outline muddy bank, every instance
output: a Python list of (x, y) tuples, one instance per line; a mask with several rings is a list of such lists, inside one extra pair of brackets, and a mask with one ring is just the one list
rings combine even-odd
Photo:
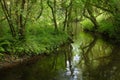
[[(38, 55), (29, 56), (27, 55), (21, 57), (10, 55), (5, 54), (1, 60), (0, 61), (0, 70), (4, 69), (8, 69), (13, 67), (18, 66), (22, 64), (31, 64), (37, 61), (37, 60), (47, 56), (49, 56), (55, 53), (57, 51), (62, 49), (60, 48), (62, 48), (66, 45), (71, 43), (66, 42), (66, 43), (59, 45), (60, 46), (50, 51), (48, 52), (50, 53), (45, 52)], [(54, 50), (54, 51), (53, 52), (53, 50)]]
[(30, 64), (35, 62), (39, 59), (44, 57), (48, 55), (45, 54), (40, 54), (42, 55), (31, 56), (27, 56), (15, 58), (15, 57), (9, 55), (5, 55), (4, 58), (4, 60), (1, 60), (0, 63), (0, 70), (9, 69), (13, 67), (18, 66), (22, 64)]

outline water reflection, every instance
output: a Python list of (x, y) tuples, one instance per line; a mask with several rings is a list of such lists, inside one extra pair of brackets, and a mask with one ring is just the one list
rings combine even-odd
[(80, 35), (78, 35), (76, 40), (73, 41), (76, 42), (71, 44), (69, 43), (65, 44), (65, 45), (58, 49), (54, 51), (52, 55), (47, 56), (43, 56), (36, 62), (34, 62), (30, 63), (30, 62), (23, 64), (17, 66), (11, 69), (0, 71), (0, 80), (119, 80), (120, 78), (120, 63), (119, 65), (120, 59), (120, 47), (118, 46), (112, 45), (102, 40), (102, 38), (99, 38), (98, 35), (91, 35), (86, 33), (82, 33), (81, 31)]
[[(99, 66), (91, 72), (93, 73), (90, 77), (94, 78), (93, 79), (93, 80), (97, 80), (95, 79), (100, 80), (119, 80), (120, 78), (120, 66), (119, 61), (120, 63), (120, 57), (119, 59), (120, 55), (120, 47), (117, 46), (113, 48), (111, 52), (109, 57), (105, 58), (103, 58), (101, 64), (100, 62), (100, 66)], [(107, 58), (109, 60), (106, 64), (104, 63), (106, 60)]]
[(75, 48), (70, 44), (67, 44), (65, 48), (64, 47), (65, 51), (64, 50), (65, 54), (65, 62), (66, 66), (64, 67), (66, 67), (65, 76), (64, 74), (65, 80), (81, 80), (81, 76), (80, 78), (81, 75), (80, 72), (81, 72), (79, 68), (76, 67), (79, 62), (79, 60), (80, 56), (77, 54), (75, 54), (71, 51), (74, 51), (71, 49)]
[[(119, 63), (120, 59), (119, 61), (120, 53), (120, 49), (119, 51), (120, 47), (118, 46), (112, 46), (109, 44), (105, 42), (100, 39), (95, 35), (91, 37), (93, 38), (91, 39), (87, 39), (89, 40), (83, 41), (81, 39), (81, 43), (79, 44), (80, 46), (80, 48), (79, 48), (81, 52), (80, 53), (82, 57), (82, 58), (79, 65), (80, 67), (83, 71), (83, 79), (86, 80), (119, 80), (120, 74), (120, 65)], [(88, 43), (89, 41), (89, 45)]]

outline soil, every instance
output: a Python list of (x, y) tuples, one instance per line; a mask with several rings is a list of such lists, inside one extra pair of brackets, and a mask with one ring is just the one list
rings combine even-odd
[(29, 56), (19, 57), (9, 55), (5, 54), (0, 60), (0, 69), (5, 68), (9, 68), (24, 62), (25, 61), (27, 61), (31, 58)]

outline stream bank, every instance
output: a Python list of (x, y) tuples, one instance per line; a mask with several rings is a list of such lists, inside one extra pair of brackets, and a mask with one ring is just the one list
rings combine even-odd
[[(67, 34), (63, 32), (59, 32), (58, 34), (53, 34), (51, 30), (51, 32), (49, 31), (50, 32), (46, 32), (44, 35), (42, 35), (40, 39), (36, 40), (36, 37), (35, 39), (30, 36), (30, 40), (28, 40), (24, 42), (17, 42), (11, 43), (9, 42), (10, 44), (3, 42), (5, 43), (1, 45), (10, 45), (5, 47), (7, 47), (9, 51), (2, 51), (4, 52), (0, 53), (0, 69), (5, 68), (11, 68), (19, 64), (26, 62), (28, 62), (35, 59), (36, 58), (45, 55), (43, 56), (49, 55), (54, 51), (58, 49), (61, 46), (69, 42), (70, 39), (69, 39)], [(14, 45), (12, 44), (17, 43)], [(45, 35), (46, 33), (46, 36), (43, 36)], [(2, 49), (4, 50), (4, 48)]]
[[(36, 55), (31, 56), (27, 55), (20, 57), (16, 55), (17, 56), (5, 54), (1, 59), (0, 64), (0, 69), (4, 69), (11, 68), (18, 65), (25, 63), (30, 63), (34, 62), (40, 58), (43, 58), (41, 57), (52, 55), (50, 54), (55, 53), (53, 52), (58, 50), (58, 48), (63, 46), (63, 44), (57, 46), (60, 46), (55, 48), (56, 49), (52, 48), (55, 50), (53, 51), (52, 49), (50, 52), (50, 49), (48, 54), (46, 51), (43, 53)], [(64, 43), (65, 46), (66, 43)]]
[(105, 41), (100, 37), (92, 35), (88, 33), (81, 32), (74, 40), (74, 43), (70, 44), (67, 44), (63, 46), (57, 50), (53, 51), (50, 55), (44, 55), (40, 57), (34, 59), (38, 59), (29, 61), (26, 63), (22, 63), (9, 69), (3, 70), (0, 71), (0, 79), (3, 80), (119, 80), (120, 76), (120, 63), (119, 65), (120, 59), (120, 47), (118, 46), (113, 45)]

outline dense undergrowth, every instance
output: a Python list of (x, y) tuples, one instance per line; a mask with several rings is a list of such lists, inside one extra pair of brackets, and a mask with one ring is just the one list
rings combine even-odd
[(8, 34), (4, 34), (4, 36), (1, 36), (0, 41), (0, 55), (1, 57), (5, 55), (3, 54), (7, 54), (21, 56), (28, 55), (28, 56), (41, 54), (42, 53), (48, 53), (53, 50), (57, 48), (58, 46), (62, 44), (66, 41), (68, 37), (67, 33), (66, 33), (59, 29), (59, 32), (55, 33), (54, 30), (54, 28), (49, 26), (50, 27), (46, 26), (47, 27), (36, 26), (36, 24), (32, 24), (34, 25), (28, 25), (26, 33), (26, 36), (24, 40), (21, 40), (13, 39), (12, 36), (11, 37), (8, 30)]
[(109, 38), (110, 39), (114, 39), (115, 42), (115, 39), (118, 43), (120, 40), (119, 34), (117, 34), (115, 29), (116, 27), (114, 22), (115, 22), (112, 16), (111, 15), (107, 15), (107, 16), (103, 14), (101, 15), (96, 18), (99, 25), (99, 26), (95, 31), (94, 26), (94, 25), (89, 19), (85, 19), (85, 20), (81, 22), (82, 26), (85, 31), (89, 31), (102, 34), (103, 36)]

